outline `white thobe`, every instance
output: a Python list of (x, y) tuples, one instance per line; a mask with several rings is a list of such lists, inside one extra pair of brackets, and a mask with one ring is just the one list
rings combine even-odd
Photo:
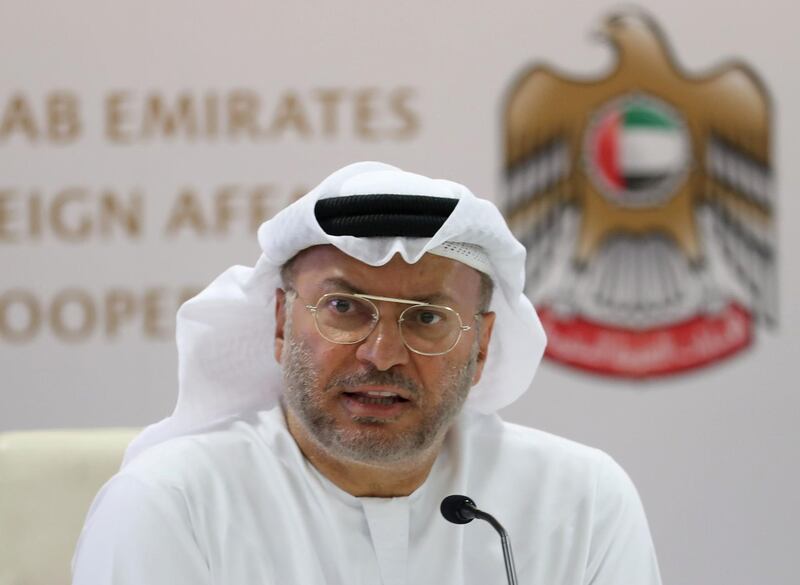
[(111, 585), (424, 584), (447, 585), (506, 583), (499, 535), (485, 522), (451, 525), (439, 513), (440, 500), (452, 493), (467, 495), (505, 526), (513, 548), (520, 585), (654, 585), (660, 583), (654, 550), (640, 500), (629, 478), (611, 458), (599, 451), (536, 430), (506, 423), (495, 415), (461, 414), (424, 484), (406, 498), (356, 498), (334, 486), (305, 459), (287, 429), (280, 407), (231, 421), (210, 432), (170, 440), (141, 453), (102, 489), (84, 529), (74, 560), (74, 585)]

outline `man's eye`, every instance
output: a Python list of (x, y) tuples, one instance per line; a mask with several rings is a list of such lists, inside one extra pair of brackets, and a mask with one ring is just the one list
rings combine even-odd
[(342, 313), (346, 313), (350, 311), (352, 306), (352, 301), (345, 299), (331, 299), (329, 305), (335, 312)]
[(422, 311), (418, 313), (417, 320), (422, 324), (429, 325), (433, 325), (438, 323), (442, 320), (442, 316), (437, 313), (430, 311)]

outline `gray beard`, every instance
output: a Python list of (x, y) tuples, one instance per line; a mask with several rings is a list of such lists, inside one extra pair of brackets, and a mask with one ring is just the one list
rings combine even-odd
[(465, 364), (447, 369), (438, 385), (442, 400), (433, 409), (428, 411), (417, 427), (391, 434), (381, 427), (393, 421), (370, 417), (352, 417), (358, 425), (355, 429), (339, 429), (335, 418), (325, 411), (324, 405), (329, 393), (368, 384), (397, 386), (408, 391), (417, 408), (426, 409), (431, 398), (416, 383), (395, 371), (380, 371), (373, 367), (355, 374), (332, 378), (320, 392), (318, 388), (319, 378), (314, 366), (311, 351), (302, 341), (294, 339), (290, 318), (285, 325), (285, 338), (282, 359), (285, 386), (284, 403), (315, 442), (334, 457), (375, 465), (396, 463), (416, 458), (432, 448), (445, 434), (460, 411), (472, 385), (472, 379), (477, 366), (478, 337)]

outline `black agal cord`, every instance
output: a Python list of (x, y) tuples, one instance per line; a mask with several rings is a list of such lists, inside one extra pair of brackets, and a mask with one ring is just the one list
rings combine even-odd
[(412, 195), (384, 194), (366, 194), (320, 199), (315, 206), (315, 216), (319, 224), (327, 234), (336, 236), (345, 235), (360, 237), (432, 237), (441, 227), (453, 211), (458, 201), (454, 198), (433, 197)]

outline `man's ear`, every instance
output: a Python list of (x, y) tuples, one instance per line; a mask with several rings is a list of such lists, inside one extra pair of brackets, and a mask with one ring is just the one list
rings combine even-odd
[(286, 319), (286, 293), (283, 289), (277, 288), (275, 295), (275, 321), (274, 344), (274, 357), (277, 362), (281, 364), (281, 358), (284, 345), (284, 331)]
[(488, 356), (488, 351), (496, 316), (494, 312), (481, 313), (480, 336), (478, 342), (478, 352), (476, 364), (476, 369), (472, 379), (473, 386), (479, 382)]

